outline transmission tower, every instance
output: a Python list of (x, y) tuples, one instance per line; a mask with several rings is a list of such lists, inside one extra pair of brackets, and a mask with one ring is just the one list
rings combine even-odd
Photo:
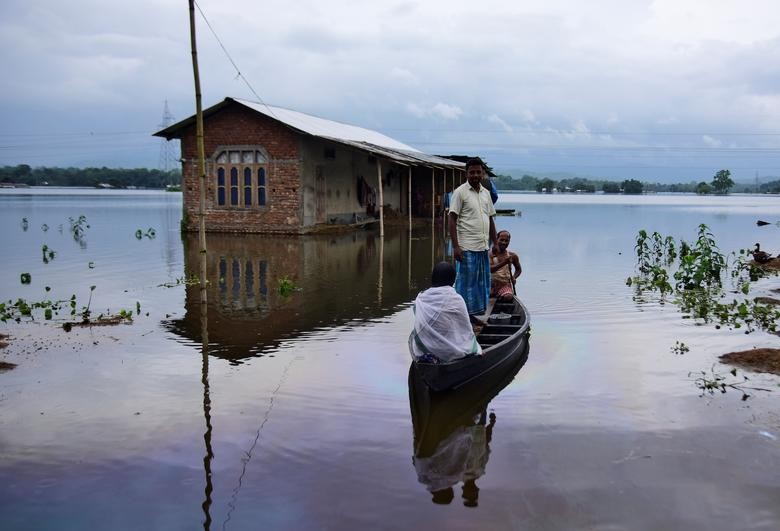
[[(162, 137), (160, 147), (158, 169), (166, 172), (174, 169), (179, 166), (179, 141), (175, 139), (169, 141)], [(165, 100), (162, 121), (158, 126), (158, 130), (164, 129), (173, 124), (175, 120), (169, 109), (167, 100)]]

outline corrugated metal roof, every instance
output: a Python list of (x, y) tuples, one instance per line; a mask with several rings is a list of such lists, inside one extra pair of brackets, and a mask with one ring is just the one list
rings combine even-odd
[(237, 98), (232, 99), (260, 113), (283, 122), (288, 125), (314, 136), (370, 143), (377, 146), (389, 148), (394, 150), (419, 151), (411, 147), (378, 132), (357, 126), (326, 119), (285, 108), (267, 105)]
[[(205, 116), (217, 111), (230, 102), (234, 101), (270, 118), (281, 122), (290, 127), (307, 134), (337, 142), (370, 152), (378, 156), (383, 156), (401, 164), (460, 168), (464, 168), (464, 163), (424, 153), (414, 148), (376, 131), (349, 124), (326, 119), (284, 108), (236, 98), (227, 98), (222, 102), (203, 111)], [(178, 130), (195, 121), (193, 116), (156, 133), (155, 135), (173, 139)]]

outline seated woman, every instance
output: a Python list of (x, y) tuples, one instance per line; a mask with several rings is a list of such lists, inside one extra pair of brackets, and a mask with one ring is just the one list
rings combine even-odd
[(491, 275), (491, 296), (502, 302), (508, 302), (512, 300), (514, 291), (513, 287), (522, 270), (518, 256), (507, 249), (511, 239), (510, 233), (506, 230), (498, 231), (496, 246), (490, 253)]
[(482, 350), (476, 339), (469, 317), (465, 302), (453, 287), (456, 275), (454, 267), (449, 262), (439, 262), (432, 271), (432, 286), (418, 295), (414, 302), (415, 319), (411, 354), (416, 360), (431, 363), (446, 362), (470, 355), (480, 355)]

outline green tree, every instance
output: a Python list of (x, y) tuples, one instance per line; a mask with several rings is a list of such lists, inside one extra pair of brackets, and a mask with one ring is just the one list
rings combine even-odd
[(702, 181), (702, 182), (698, 183), (698, 184), (695, 189), (695, 192), (700, 195), (706, 195), (712, 192), (712, 188), (708, 183)]
[(613, 182), (604, 182), (602, 187), (603, 192), (609, 194), (615, 194), (620, 193), (620, 187), (619, 183)]
[(715, 175), (711, 183), (711, 185), (715, 192), (719, 194), (727, 194), (730, 188), (734, 186), (734, 181), (730, 178), (731, 174), (729, 170), (719, 170)]
[(623, 194), (642, 194), (643, 190), (643, 184), (639, 181), (635, 179), (624, 180), (622, 184)]
[(556, 187), (556, 183), (552, 179), (546, 178), (537, 183), (536, 188), (537, 192), (541, 192), (552, 193), (554, 188)]
[(539, 181), (538, 179), (530, 175), (524, 174), (519, 181), (519, 190), (536, 190), (537, 185)]

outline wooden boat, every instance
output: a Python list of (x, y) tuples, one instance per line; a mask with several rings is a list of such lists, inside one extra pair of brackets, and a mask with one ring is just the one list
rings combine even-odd
[[(434, 391), (443, 391), (456, 390), (475, 379), (493, 371), (499, 371), (513, 360), (517, 360), (527, 345), (530, 328), (530, 316), (524, 304), (515, 296), (513, 301), (507, 303), (491, 301), (492, 305), (487, 315), (487, 323), (476, 336), (484, 352), (479, 356), (469, 356), (444, 363), (429, 363), (413, 361), (422, 379)], [(409, 336), (409, 348), (412, 353), (413, 334)]]
[(440, 442), (461, 425), (466, 425), (474, 422), (475, 415), (485, 411), (488, 405), (515, 377), (526, 362), (528, 353), (528, 342), (526, 341), (518, 356), (513, 357), (501, 366), (501, 370), (490, 371), (461, 386), (457, 393), (433, 391), (423, 379), (420, 369), (420, 364), (413, 362), (410, 367), (408, 379), (410, 407), (414, 434), (414, 457), (427, 457), (434, 453)]

